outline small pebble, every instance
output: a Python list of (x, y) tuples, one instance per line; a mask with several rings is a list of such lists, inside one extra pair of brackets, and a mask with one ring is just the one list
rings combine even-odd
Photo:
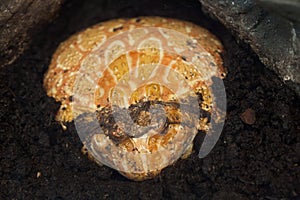
[(256, 120), (255, 111), (253, 109), (249, 108), (247, 108), (240, 116), (241, 120), (245, 123), (250, 125), (254, 124)]
[(41, 172), (37, 172), (36, 178), (37, 177), (38, 178), (42, 175)]

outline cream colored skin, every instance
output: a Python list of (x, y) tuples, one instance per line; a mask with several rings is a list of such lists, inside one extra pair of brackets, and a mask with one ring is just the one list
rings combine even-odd
[[(201, 104), (202, 109), (210, 112), (213, 102), (209, 87), (212, 83), (211, 77), (215, 76), (221, 78), (225, 77), (220, 54), (224, 49), (218, 39), (205, 29), (188, 22), (173, 19), (157, 17), (142, 17), (140, 18), (111, 20), (91, 27), (72, 36), (60, 45), (54, 55), (44, 79), (44, 86), (48, 95), (62, 103), (55, 120), (62, 123), (71, 121), (83, 112), (91, 112), (104, 107), (115, 101), (119, 106), (126, 107), (141, 100), (177, 101), (195, 93), (201, 93), (204, 100)], [(98, 133), (90, 133), (91, 140), (85, 143), (90, 155), (98, 162), (102, 159), (106, 165), (116, 169), (125, 176), (134, 180), (142, 180), (154, 177), (165, 167), (173, 163), (181, 156), (187, 157), (191, 153), (193, 140), (198, 130), (204, 130), (208, 128), (207, 119), (202, 119), (195, 121), (191, 115), (189, 123), (194, 124), (197, 129), (192, 129), (178, 125), (169, 128), (167, 134), (162, 136), (158, 131), (154, 130), (141, 137), (133, 138), (122, 145), (115, 145), (106, 135)], [(182, 56), (187, 52), (189, 40), (200, 46), (201, 55), (205, 55), (200, 60), (198, 54), (192, 55), (188, 61)], [(172, 70), (184, 76), (189, 89), (184, 90), (177, 80)], [(126, 74), (137, 69), (137, 76), (134, 81), (126, 79)], [(73, 109), (72, 97), (78, 92), (82, 97)], [(94, 81), (81, 80), (77, 75), (84, 75)], [(177, 37), (172, 31), (185, 35), (185, 37)], [(147, 78), (149, 84), (143, 84), (140, 80)], [(112, 95), (116, 93), (123, 98), (117, 99)], [(86, 92), (90, 88), (96, 88), (93, 93)], [(143, 71), (141, 66), (149, 65), (150, 67)], [(104, 148), (109, 146), (111, 150), (107, 152)], [(119, 161), (121, 157), (129, 162)], [(126, 87), (127, 83), (133, 85), (132, 87)], [(166, 34), (163, 30), (172, 30)], [(162, 66), (155, 71), (155, 66)], [(134, 153), (132, 149), (140, 149)], [(151, 38), (143, 37), (148, 34)], [(158, 80), (152, 77), (161, 77)], [(102, 57), (97, 55), (103, 53)]]

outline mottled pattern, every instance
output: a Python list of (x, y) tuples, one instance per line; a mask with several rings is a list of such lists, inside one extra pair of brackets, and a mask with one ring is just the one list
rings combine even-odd
[[(222, 51), (222, 44), (213, 35), (206, 30), (194, 24), (177, 20), (157, 17), (142, 17), (131, 19), (119, 19), (101, 23), (72, 36), (60, 45), (54, 55), (50, 66), (44, 80), (44, 85), (48, 95), (61, 102), (61, 107), (56, 117), (61, 123), (71, 121), (77, 117), (87, 135), (84, 139), (86, 148), (95, 160), (116, 169), (126, 176), (136, 180), (141, 180), (152, 177), (157, 174), (165, 167), (173, 163), (186, 152), (186, 154), (190, 153), (192, 142), (198, 130), (208, 131), (209, 118), (202, 115), (203, 112), (211, 113), (214, 102), (210, 87), (212, 83), (211, 77), (223, 78), (225, 76), (220, 55)], [(130, 122), (130, 118), (125, 122), (126, 115), (117, 122), (112, 122), (109, 113), (115, 109), (126, 110), (137, 114), (130, 133), (123, 130)], [(159, 118), (160, 114), (151, 114), (149, 110), (145, 109), (145, 103), (163, 109), (168, 121), (173, 123), (167, 125), (158, 120), (150, 120)], [(189, 105), (200, 114), (194, 113), (190, 109), (184, 110), (169, 105)], [(103, 129), (97, 129), (95, 125), (86, 127), (92, 121), (99, 122)], [(97, 111), (97, 117), (85, 113), (93, 113)], [(174, 124), (174, 116), (180, 118)]]

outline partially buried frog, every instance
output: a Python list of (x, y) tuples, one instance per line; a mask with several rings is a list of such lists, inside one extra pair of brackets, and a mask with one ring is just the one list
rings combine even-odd
[(143, 180), (155, 177), (164, 168), (172, 164), (181, 157), (186, 158), (192, 151), (194, 137), (200, 132), (207, 133), (210, 128), (213, 109), (216, 104), (212, 90), (213, 79), (217, 78), (222, 80), (225, 76), (221, 55), (223, 48), (219, 40), (207, 30), (191, 23), (175, 19), (156, 17), (141, 17), (130, 19), (118, 19), (100, 23), (84, 30), (72, 36), (61, 44), (54, 54), (50, 65), (44, 79), (44, 85), (47, 95), (62, 103), (55, 119), (66, 129), (65, 123), (74, 120), (78, 133), (90, 158), (100, 164), (104, 164), (117, 170), (123, 175), (130, 179), (137, 180)]

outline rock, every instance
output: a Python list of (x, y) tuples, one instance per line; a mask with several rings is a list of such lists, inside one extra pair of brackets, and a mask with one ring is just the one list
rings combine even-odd
[[(278, 11), (282, 5), (274, 5), (271, 0), (266, 4), (266, 0), (257, 1), (253, 0), (200, 0), (203, 10), (221, 22), (239, 38), (249, 44), (253, 50), (259, 57), (262, 62), (269, 68), (275, 71), (282, 80), (289, 86), (300, 96), (300, 24), (298, 20), (293, 21), (293, 19), (297, 19), (297, 16), (283, 15), (287, 12), (282, 12), (283, 14), (277, 14), (276, 9), (268, 9), (271, 7), (276, 7)], [(287, 1), (276, 1), (286, 3), (284, 9), (296, 10), (293, 7), (300, 7), (300, 1), (294, 0)], [(259, 4), (257, 2), (265, 2)]]
[(28, 46), (30, 42), (32, 34), (42, 25), (52, 20), (62, 4), (63, 0), (2, 0), (0, 3), (0, 67), (10, 64), (18, 58)]
[(242, 113), (240, 117), (244, 123), (251, 125), (255, 123), (256, 119), (255, 112), (253, 109), (249, 108), (247, 109)]

